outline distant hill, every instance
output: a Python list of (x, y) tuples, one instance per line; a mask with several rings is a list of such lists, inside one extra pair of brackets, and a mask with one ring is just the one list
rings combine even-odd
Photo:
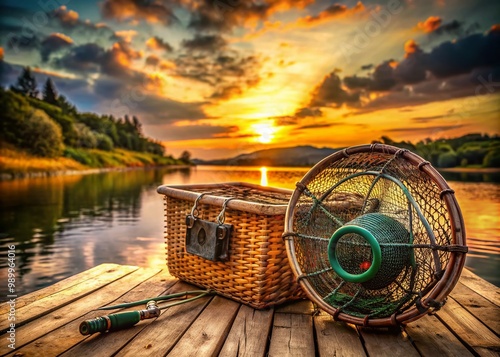
[(191, 161), (198, 165), (227, 165), (250, 166), (312, 166), (327, 156), (341, 149), (327, 148), (318, 148), (311, 146), (299, 146), (295, 147), (269, 149), (261, 150), (246, 154), (242, 154), (232, 158), (213, 160), (205, 160), (195, 159)]

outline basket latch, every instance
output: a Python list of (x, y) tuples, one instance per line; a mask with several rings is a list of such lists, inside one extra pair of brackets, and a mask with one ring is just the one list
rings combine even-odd
[(206, 221), (199, 218), (199, 211), (198, 204), (204, 194), (203, 192), (196, 200), (190, 214), (186, 218), (186, 252), (196, 255), (208, 260), (215, 261), (225, 261), (229, 259), (228, 248), (233, 226), (229, 224), (224, 224), (225, 218), (225, 211), (228, 203), (232, 198), (226, 199), (224, 203), (221, 211), (217, 218), (217, 222)]

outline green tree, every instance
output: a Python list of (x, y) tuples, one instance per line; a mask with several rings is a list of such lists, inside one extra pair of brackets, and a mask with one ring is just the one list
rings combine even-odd
[(11, 91), (2, 89), (0, 87), (0, 138), (17, 146), (21, 146), (23, 142), (23, 129), (25, 125), (25, 119), (31, 115), (34, 109), (29, 104), (25, 96)]
[(490, 150), (489, 151), (484, 158), (483, 162), (483, 166), (486, 167), (500, 167), (500, 147), (496, 146), (498, 147), (494, 147)]
[(454, 151), (446, 151), (448, 152), (444, 152), (439, 155), (437, 163), (437, 167), (444, 168), (448, 168), (457, 166), (459, 162), (459, 159), (457, 155)]
[(57, 90), (56, 92), (55, 86), (50, 77), (48, 77), (45, 83), (43, 90), (43, 100), (48, 103), (53, 105), (57, 105), (58, 103), (57, 99), (58, 97)]
[(183, 151), (179, 159), (180, 160), (185, 163), (187, 164), (190, 163), (191, 159), (191, 153), (188, 151)]
[(64, 95), (59, 95), (57, 99), (57, 105), (62, 109), (63, 113), (74, 115), (78, 114), (77, 113), (77, 111), (74, 105), (70, 103)]
[(22, 72), (18, 78), (16, 85), (10, 88), (14, 91), (34, 98), (38, 97), (38, 92), (36, 79), (32, 73), (30, 67), (24, 67)]
[(93, 131), (86, 125), (82, 123), (76, 123), (75, 127), (77, 134), (76, 146), (79, 147), (92, 149), (90, 148), (96, 148), (98, 143), (95, 135)]
[(63, 140), (61, 129), (44, 111), (37, 109), (26, 119), (23, 135), (24, 147), (27, 148), (33, 154), (46, 157), (57, 157), (61, 155), (64, 149)]

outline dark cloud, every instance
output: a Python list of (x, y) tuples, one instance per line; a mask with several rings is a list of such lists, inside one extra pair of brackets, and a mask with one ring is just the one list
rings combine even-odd
[(301, 108), (296, 111), (295, 113), (295, 117), (299, 118), (314, 117), (319, 117), (323, 116), (323, 113), (320, 108), (312, 108), (304, 107), (306, 108)]
[(390, 89), (396, 85), (397, 81), (395, 76), (394, 69), (396, 66), (396, 62), (391, 59), (384, 62), (376, 66), (374, 71), (370, 77), (348, 76), (344, 77), (344, 83), (348, 88), (353, 89), (367, 89), (373, 91), (386, 91)]
[(316, 107), (322, 107), (329, 106), (340, 107), (343, 103), (352, 104), (359, 101), (359, 93), (355, 92), (351, 93), (344, 89), (342, 85), (342, 82), (336, 71), (333, 71), (323, 79), (322, 83), (314, 90), (311, 102), (309, 106)]
[(148, 67), (149, 66), (155, 67), (160, 64), (161, 61), (159, 57), (155, 55), (150, 55), (146, 58), (145, 63)]
[(426, 78), (427, 66), (426, 64), (428, 56), (422, 50), (415, 41), (411, 40), (405, 43), (405, 56), (404, 60), (400, 62), (394, 70), (394, 77), (399, 81), (405, 84), (411, 84), (421, 82)]
[(173, 51), (173, 47), (168, 43), (161, 38), (157, 36), (156, 36), (149, 38), (146, 42), (147, 47), (153, 50), (163, 50), (166, 52), (171, 52)]
[(189, 27), (198, 31), (204, 31), (229, 32), (234, 28), (239, 26), (246, 27), (255, 27), (258, 21), (264, 21), (277, 12), (293, 8), (301, 9), (308, 5), (314, 3), (314, 0), (264, 0), (260, 1), (252, 0), (245, 1), (241, 0), (201, 0), (195, 2), (191, 0), (177, 0), (179, 4), (187, 8), (191, 13), (191, 17), (189, 23)]
[(442, 18), (438, 16), (430, 16), (427, 20), (418, 23), (417, 27), (421, 30), (427, 33), (432, 36), (449, 35), (455, 35), (457, 36), (468, 35), (479, 29), (480, 25), (476, 22), (466, 27), (465, 22), (459, 21), (455, 19), (448, 22), (443, 22)]
[(261, 65), (260, 60), (254, 56), (242, 56), (238, 52), (230, 50), (224, 47), (218, 51), (203, 52), (198, 54), (190, 52), (179, 55), (175, 60), (175, 74), (182, 77), (188, 78), (205, 83), (213, 87), (213, 91), (209, 98), (216, 100), (225, 100), (235, 96), (239, 96), (246, 90), (258, 84), (261, 80), (259, 72)]
[(466, 124), (455, 124), (457, 125), (452, 125), (434, 126), (419, 128), (414, 127), (402, 128), (397, 128), (387, 129), (385, 130), (389, 132), (408, 133), (413, 133), (417, 132), (422, 133), (429, 133), (429, 134), (438, 132), (445, 131), (462, 128), (462, 127), (469, 126)]
[[(453, 41), (446, 41), (435, 47), (429, 52), (424, 52), (415, 41), (410, 40), (405, 43), (405, 58), (398, 63), (390, 59), (376, 66), (374, 71), (367, 77), (355, 76), (346, 76), (342, 82), (351, 90), (362, 89), (372, 91), (387, 91), (391, 90), (400, 91), (403, 85), (425, 83), (413, 89), (426, 88), (425, 82), (431, 77), (446, 79), (455, 76), (469, 73), (478, 68), (494, 68), (500, 66), (500, 32), (491, 31), (486, 34), (475, 34)], [(430, 88), (436, 92), (443, 91), (439, 87), (440, 82), (430, 81), (424, 92), (428, 93)], [(448, 88), (452, 87), (452, 82), (448, 81)], [(463, 87), (470, 88), (470, 83)]]
[(55, 64), (59, 67), (82, 73), (89, 72), (98, 72), (105, 53), (104, 49), (98, 45), (93, 43), (88, 43), (83, 45), (73, 47), (66, 55), (56, 60)]
[(53, 33), (44, 39), (41, 43), (41, 47), (40, 52), (43, 63), (47, 61), (52, 53), (59, 51), (72, 45), (74, 41), (69, 37), (63, 34), (59, 33)]
[(364, 70), (370, 70), (375, 66), (372, 64), (369, 64), (361, 66), (361, 69)]
[(227, 45), (227, 41), (219, 35), (202, 35), (196, 34), (193, 39), (185, 40), (182, 41), (182, 47), (190, 51), (198, 51), (211, 52), (218, 51)]
[(447, 117), (446, 115), (436, 115), (436, 116), (418, 117), (414, 117), (410, 119), (412, 121), (418, 123), (426, 123), (431, 122), (437, 119), (441, 119)]
[(150, 23), (160, 23), (165, 25), (169, 25), (178, 21), (178, 20), (174, 14), (172, 8), (168, 6), (170, 2), (162, 1), (134, 0), (105, 0), (101, 5), (101, 12), (104, 18), (117, 20), (118, 21), (124, 21), (143, 20)]
[(365, 10), (365, 8), (362, 2), (358, 1), (356, 5), (350, 8), (345, 5), (341, 4), (330, 4), (327, 8), (315, 15), (306, 16), (306, 17), (298, 19), (292, 26), (303, 27), (309, 27), (324, 23), (329, 21), (334, 18), (336, 18)]
[(485, 35), (479, 34), (471, 35), (453, 42), (449, 41), (443, 43), (433, 49), (428, 55), (421, 59), (430, 71), (437, 77), (443, 78), (462, 73), (467, 73), (478, 67), (491, 66), (500, 66), (500, 33), (492, 31)]

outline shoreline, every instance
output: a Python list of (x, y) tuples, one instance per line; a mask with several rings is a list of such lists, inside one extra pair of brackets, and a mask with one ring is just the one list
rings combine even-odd
[[(68, 175), (83, 175), (101, 173), (115, 171), (124, 171), (155, 168), (162, 168), (179, 169), (196, 167), (198, 165), (180, 165), (176, 164), (174, 165), (142, 166), (119, 167), (99, 168), (92, 168), (80, 170), (66, 170), (44, 171), (9, 173), (4, 172), (0, 173), (0, 181), (31, 178), (50, 177)], [(500, 168), (473, 168), (455, 167), (453, 168), (435, 168), (440, 172), (463, 173), (475, 173), (479, 174), (500, 173)], [(297, 168), (303, 168), (303, 166), (297, 166)], [(207, 165), (210, 166), (220, 166), (218, 165)]]
[(20, 179), (25, 179), (46, 177), (50, 177), (70, 175), (82, 175), (102, 173), (114, 171), (127, 171), (143, 169), (151, 169), (162, 168), (179, 169), (195, 167), (197, 165), (179, 165), (174, 165), (143, 166), (117, 167), (100, 168), (77, 170), (67, 170), (45, 171), (30, 172), (8, 173), (4, 172), (0, 173), (0, 181), (6, 181)]
[(462, 173), (460, 172), (467, 173), (498, 173), (500, 172), (500, 168), (470, 168), (464, 167), (466, 168), (459, 167), (455, 167), (453, 168), (435, 168), (439, 171), (450, 172), (455, 172)]

